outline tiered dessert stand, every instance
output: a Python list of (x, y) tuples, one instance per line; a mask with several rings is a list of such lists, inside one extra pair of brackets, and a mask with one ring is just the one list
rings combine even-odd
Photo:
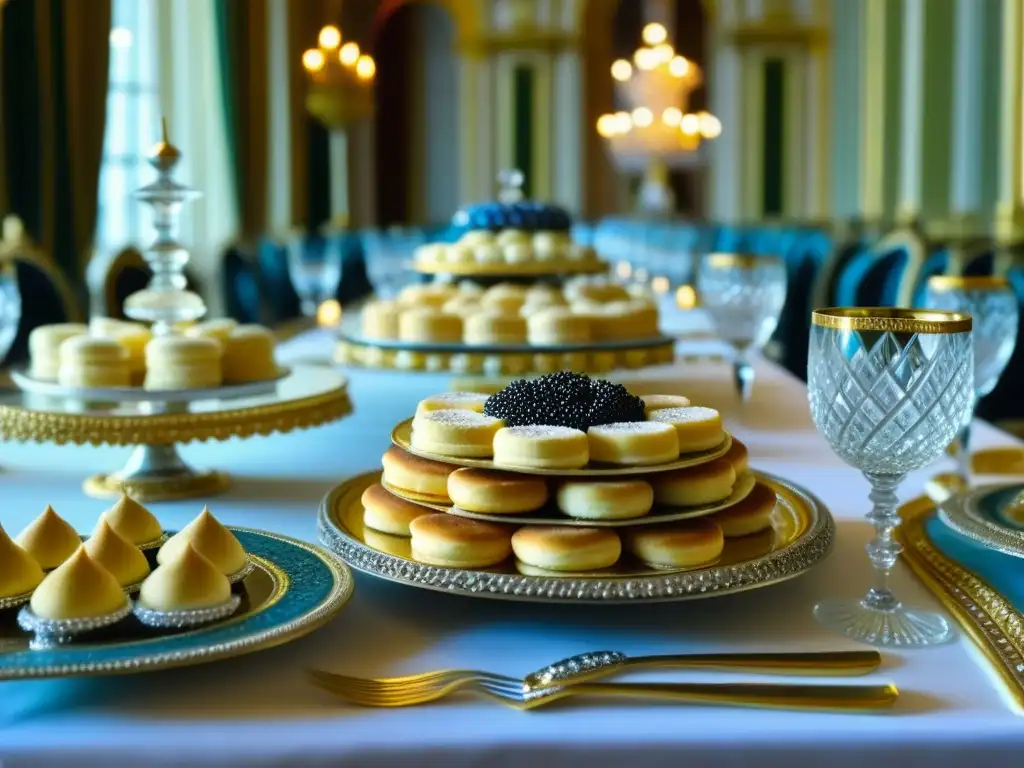
[[(84, 482), (84, 492), (97, 497), (110, 497), (126, 492), (142, 502), (211, 495), (228, 489), (229, 477), (220, 471), (195, 471), (180, 458), (176, 445), (193, 441), (224, 440), (316, 426), (340, 419), (351, 411), (345, 376), (327, 368), (295, 366), (274, 380), (200, 390), (151, 391), (140, 388), (77, 389), (35, 379), (25, 371), (11, 372), (18, 390), (0, 393), (0, 439), (20, 441), (135, 446), (135, 451), (121, 471), (94, 475)], [(181, 204), (198, 197), (199, 193), (174, 181), (171, 175), (182, 154), (167, 141), (166, 131), (148, 159), (159, 175), (156, 181), (134, 193), (136, 198), (153, 206), (157, 238), (144, 257), (154, 274), (147, 288), (130, 296), (124, 307), (128, 317), (151, 323), (154, 335), (174, 334), (178, 324), (196, 320), (207, 312), (201, 296), (187, 290), (184, 269), (190, 255), (176, 239)]]
[[(524, 344), (435, 344), (366, 338), (361, 332), (357, 317), (346, 318), (341, 327), (335, 357), (338, 363), (380, 369), (416, 370), (490, 376), (548, 373), (564, 369), (592, 373), (604, 373), (619, 369), (631, 369), (672, 362), (674, 353), (674, 338), (663, 334), (647, 338), (546, 346)], [(468, 263), (444, 264), (418, 259), (408, 266), (415, 273), (444, 282), (463, 280), (485, 285), (507, 282), (524, 284), (545, 283), (558, 286), (572, 276), (604, 274), (609, 269), (606, 263), (596, 259), (577, 262), (562, 260), (522, 265)], [(500, 190), (497, 200), (505, 205), (522, 201), (523, 174), (516, 169), (499, 173)]]

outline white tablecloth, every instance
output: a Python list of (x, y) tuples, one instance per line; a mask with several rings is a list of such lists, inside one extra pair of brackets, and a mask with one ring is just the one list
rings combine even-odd
[[(849, 645), (816, 626), (810, 609), (822, 596), (857, 595), (867, 587), (867, 484), (833, 455), (810, 423), (802, 384), (770, 365), (761, 365), (753, 404), (741, 409), (733, 398), (727, 366), (711, 363), (650, 370), (640, 376), (651, 389), (680, 392), (723, 411), (729, 428), (749, 445), (755, 466), (798, 482), (822, 498), (840, 523), (836, 550), (823, 565), (796, 581), (730, 598), (654, 606), (556, 607), (475, 600), (411, 589), (358, 576), (356, 596), (342, 615), (327, 627), (291, 645), (220, 664), (133, 677), (0, 684), (0, 766), (181, 764), (438, 766), (763, 765), (975, 765), (999, 758), (1019, 764), (1024, 727), (974, 647), (965, 639), (925, 652), (887, 652), (885, 667), (869, 679), (896, 682), (903, 693), (893, 713), (874, 715), (809, 714), (602, 701), (521, 714), (475, 698), (459, 698), (412, 710), (367, 710), (347, 706), (303, 682), (302, 670), (311, 666), (360, 675), (391, 675), (444, 667), (481, 668), (521, 675), (560, 657), (589, 650), (614, 649), (633, 654), (718, 650), (834, 649)], [(187, 460), (231, 471), (233, 491), (210, 502), (215, 513), (227, 523), (264, 528), (314, 541), (316, 504), (335, 482), (377, 466), (392, 424), (411, 413), (418, 399), (446, 388), (447, 377), (355, 371), (350, 385), (357, 412), (338, 424), (300, 433), (187, 447)], [(79, 491), (84, 475), (118, 466), (129, 454), (125, 449), (2, 445), (0, 449), (0, 523), (15, 532), (49, 503), (79, 528), (88, 529), (104, 506)], [(900, 565), (894, 583), (905, 602), (936, 609), (936, 600)], [(154, 505), (165, 525), (179, 527), (201, 509), (201, 501)], [(1010, 439), (980, 424), (975, 433), (979, 447)], [(926, 472), (910, 477), (901, 491), (905, 497), (921, 493)], [(308, 354), (300, 341), (292, 351)]]

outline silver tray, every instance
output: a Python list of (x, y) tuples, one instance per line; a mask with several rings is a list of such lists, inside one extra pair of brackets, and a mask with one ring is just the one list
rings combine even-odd
[(515, 354), (564, 354), (578, 352), (590, 353), (606, 351), (611, 352), (646, 349), (674, 345), (676, 340), (673, 336), (661, 335), (632, 339), (576, 344), (546, 345), (516, 344), (483, 344), (411, 342), (392, 339), (371, 339), (347, 330), (342, 330), (337, 333), (340, 340), (352, 345), (373, 347), (385, 350), (446, 354), (469, 354), (492, 355)]
[(363, 525), (360, 497), (367, 486), (379, 481), (379, 472), (355, 476), (331, 490), (320, 503), (318, 530), (320, 541), (355, 569), (385, 580), (420, 588), (472, 597), (543, 603), (636, 603), (698, 599), (728, 595), (777, 583), (802, 574), (822, 560), (831, 548), (836, 528), (831, 515), (819, 500), (799, 487), (774, 476), (758, 473), (757, 479), (775, 489), (779, 499), (770, 530), (744, 537), (727, 539), (724, 552), (714, 564), (686, 570), (659, 570), (625, 559), (611, 569), (592, 573), (536, 576), (521, 574), (512, 559), (492, 569), (457, 569), (420, 564), (411, 558), (409, 539), (374, 532)]

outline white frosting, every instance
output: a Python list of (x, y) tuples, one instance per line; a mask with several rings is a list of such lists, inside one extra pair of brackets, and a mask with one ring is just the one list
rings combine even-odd
[(551, 425), (524, 425), (506, 428), (509, 434), (530, 439), (537, 439), (576, 440), (584, 434), (579, 430), (570, 427)]
[(425, 420), (445, 425), (470, 427), (479, 426), (487, 426), (500, 423), (500, 419), (472, 411), (465, 410), (443, 409), (428, 412), (419, 417)]
[(719, 412), (711, 408), (696, 406), (667, 408), (654, 411), (648, 416), (651, 421), (673, 424), (678, 423), (712, 420), (719, 417)]
[(589, 428), (589, 432), (600, 435), (605, 434), (652, 434), (667, 433), (674, 428), (669, 424), (661, 423), (650, 421), (643, 421), (641, 422), (623, 422), (593, 426)]

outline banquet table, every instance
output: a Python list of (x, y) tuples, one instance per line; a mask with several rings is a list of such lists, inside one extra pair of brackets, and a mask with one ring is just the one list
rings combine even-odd
[[(341, 615), (325, 627), (293, 644), (216, 664), (136, 676), (0, 683), (0, 766), (85, 765), (490, 766), (733, 766), (737, 765), (928, 766), (1019, 764), (1024, 735), (1019, 713), (968, 638), (923, 651), (885, 651), (883, 667), (864, 680), (896, 683), (902, 693), (893, 711), (879, 714), (810, 713), (703, 707), (606, 699), (574, 702), (524, 714), (469, 695), (418, 708), (385, 710), (352, 707), (307, 684), (303, 672), (310, 667), (365, 676), (397, 675), (438, 668), (473, 668), (520, 675), (573, 653), (615, 649), (632, 655), (710, 651), (826, 650), (856, 647), (817, 626), (810, 611), (820, 597), (862, 594), (869, 582), (867, 483), (833, 454), (809, 420), (805, 385), (769, 362), (760, 361), (753, 402), (742, 406), (734, 395), (726, 362), (684, 362), (623, 375), (653, 391), (679, 392), (722, 411), (729, 429), (749, 446), (753, 467), (793, 480), (821, 498), (838, 521), (837, 547), (821, 565), (793, 581), (726, 598), (651, 605), (557, 606), (470, 599), (357, 577), (355, 597)], [(313, 430), (240, 441), (187, 446), (181, 453), (195, 466), (212, 465), (230, 472), (235, 483), (229, 493), (209, 500), (210, 509), (225, 523), (267, 529), (315, 542), (317, 503), (332, 486), (354, 474), (377, 468), (394, 423), (411, 414), (418, 399), (448, 388), (451, 376), (353, 370), (349, 384), (356, 412), (341, 422)], [(0, 444), (0, 522), (13, 533), (50, 503), (81, 530), (90, 527), (105, 503), (83, 496), (80, 482), (88, 473), (123, 462), (127, 449)], [(897, 593), (911, 605), (943, 610), (902, 563), (893, 577)], [(203, 500), (154, 504), (165, 526), (180, 527), (201, 510)], [(1011, 444), (1012, 438), (981, 422), (974, 429), (977, 447)], [(737, 680), (735, 675), (659, 671), (635, 678)], [(911, 475), (900, 490), (904, 499), (920, 494), (933, 467)], [(298, 338), (289, 345), (292, 355), (306, 357), (323, 345), (316, 337)]]

